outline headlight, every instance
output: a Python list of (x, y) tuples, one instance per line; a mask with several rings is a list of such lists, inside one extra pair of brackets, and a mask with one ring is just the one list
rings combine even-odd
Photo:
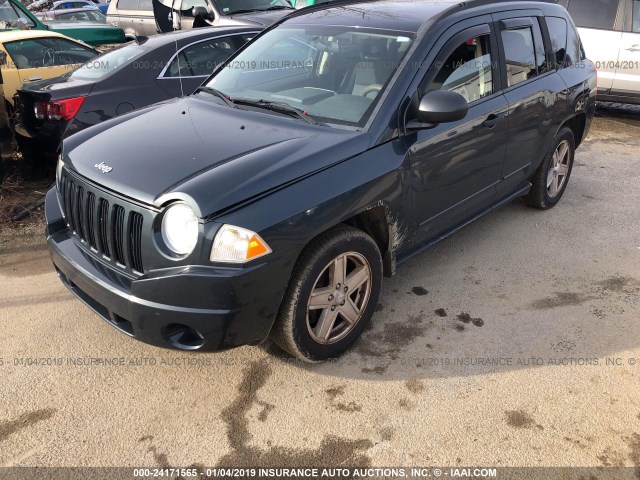
[(167, 209), (164, 214), (162, 219), (161, 232), (163, 240), (167, 247), (173, 252), (179, 255), (186, 255), (192, 252), (195, 247), (198, 240), (199, 231), (198, 220), (192, 209), (188, 205), (181, 203), (177, 203)]
[(56, 185), (59, 190), (60, 186), (60, 182), (62, 170), (63, 166), (62, 155), (59, 155), (56, 170)]
[(235, 263), (243, 263), (271, 253), (271, 249), (258, 234), (246, 229), (229, 225), (223, 225), (216, 235), (209, 260), (216, 262)]

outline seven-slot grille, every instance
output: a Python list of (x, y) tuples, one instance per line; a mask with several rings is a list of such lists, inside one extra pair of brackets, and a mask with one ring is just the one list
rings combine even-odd
[(61, 176), (59, 187), (60, 199), (69, 230), (93, 251), (114, 262), (121, 268), (126, 268), (138, 273), (144, 273), (141, 252), (143, 216), (139, 213), (127, 209), (126, 202), (120, 203), (101, 196), (99, 192), (88, 191), (83, 185), (71, 178), (66, 173)]

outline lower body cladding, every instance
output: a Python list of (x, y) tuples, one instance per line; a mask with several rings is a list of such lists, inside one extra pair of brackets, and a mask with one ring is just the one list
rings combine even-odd
[(250, 268), (224, 268), (205, 266), (194, 266), (157, 270), (138, 278), (126, 276), (103, 263), (77, 244), (78, 240), (66, 228), (52, 188), (47, 197), (47, 239), (52, 260), (60, 278), (68, 289), (111, 325), (128, 335), (146, 343), (166, 348), (186, 350), (213, 351), (260, 343), (266, 339), (276, 317), (290, 271), (278, 262), (260, 264)]

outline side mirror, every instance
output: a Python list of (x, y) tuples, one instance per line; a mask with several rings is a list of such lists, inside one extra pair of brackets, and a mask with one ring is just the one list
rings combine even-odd
[(467, 100), (461, 95), (457, 93), (445, 90), (433, 90), (426, 93), (420, 100), (417, 113), (415, 113), (416, 119), (407, 123), (407, 130), (418, 130), (432, 128), (439, 124), (452, 122), (460, 120), (464, 118), (468, 111), (468, 107)]
[(7, 62), (7, 55), (4, 51), (0, 51), (0, 66), (5, 66)]
[(210, 21), (214, 19), (213, 18), (212, 14), (205, 8), (207, 7), (199, 6), (194, 6), (192, 9), (192, 14), (194, 18), (194, 19), (199, 18)]

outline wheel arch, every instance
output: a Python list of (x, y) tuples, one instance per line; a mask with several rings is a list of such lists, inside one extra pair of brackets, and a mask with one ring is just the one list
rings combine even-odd
[(587, 118), (585, 113), (580, 113), (575, 115), (568, 119), (560, 126), (559, 131), (566, 127), (570, 128), (574, 134), (575, 144), (576, 148), (582, 143), (586, 127)]
[(386, 277), (391, 277), (395, 272), (395, 249), (397, 241), (397, 227), (391, 219), (390, 211), (387, 205), (381, 202), (371, 206), (363, 211), (343, 221), (342, 223), (351, 226), (360, 230), (372, 237), (379, 249), (383, 260), (383, 272)]

